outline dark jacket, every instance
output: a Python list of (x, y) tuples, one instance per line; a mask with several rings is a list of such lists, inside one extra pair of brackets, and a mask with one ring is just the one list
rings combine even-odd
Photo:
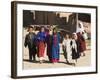
[(29, 49), (32, 49), (36, 47), (36, 37), (35, 33), (30, 33), (26, 35), (25, 40), (24, 46), (26, 47), (27, 45)]

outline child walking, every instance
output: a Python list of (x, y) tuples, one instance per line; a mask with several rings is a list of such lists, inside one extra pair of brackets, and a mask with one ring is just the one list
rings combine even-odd
[(25, 40), (24, 46), (26, 46), (24, 47), (28, 46), (29, 54), (29, 61), (32, 61), (32, 58), (34, 62), (36, 59), (36, 51), (37, 53), (36, 48), (36, 36), (34, 32), (33, 31), (33, 27), (31, 26), (28, 27), (28, 32), (30, 32), (26, 35)]
[(75, 33), (72, 34), (71, 46), (72, 54), (72, 58), (74, 62), (73, 65), (75, 66), (77, 62), (77, 59), (80, 58), (79, 49), (79, 44), (80, 46), (77, 36), (77, 34)]
[(71, 46), (71, 40), (68, 34), (67, 33), (63, 41), (64, 56), (65, 58), (67, 63), (69, 64), (72, 59), (71, 53), (72, 55)]
[(58, 33), (56, 28), (53, 29), (52, 42), (52, 52), (51, 59), (52, 63), (58, 63), (59, 61), (59, 55), (60, 57), (59, 49), (60, 37), (59, 33)]
[(41, 27), (41, 29), (39, 33), (37, 34), (38, 46), (38, 52), (39, 62), (42, 63), (43, 63), (45, 50), (46, 45), (45, 41), (46, 37), (45, 28), (43, 27)]

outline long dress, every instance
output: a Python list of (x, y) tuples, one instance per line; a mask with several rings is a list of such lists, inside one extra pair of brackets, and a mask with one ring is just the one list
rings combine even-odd
[(54, 34), (52, 37), (52, 62), (59, 62), (59, 57), (60, 53), (59, 52), (59, 48), (60, 36), (59, 34)]
[(72, 59), (76, 59), (80, 58), (79, 49), (79, 44), (78, 40), (76, 40), (72, 39), (71, 43), (72, 51)]
[(86, 43), (84, 37), (83, 38), (82, 34), (79, 33), (81, 32), (77, 33), (79, 43), (80, 43), (79, 47), (80, 53), (86, 50)]
[(51, 61), (51, 59), (52, 55), (51, 57), (52, 53), (52, 37), (49, 33), (46, 37), (47, 49), (47, 55), (49, 59), (50, 63)]
[(37, 39), (38, 51), (38, 57), (44, 57), (45, 47), (45, 42), (46, 36), (45, 32), (39, 32), (37, 35)]
[(64, 39), (63, 42), (63, 44), (65, 48), (64, 52), (64, 56), (66, 60), (71, 61), (72, 59), (72, 55), (71, 57), (72, 52), (71, 47), (71, 39)]

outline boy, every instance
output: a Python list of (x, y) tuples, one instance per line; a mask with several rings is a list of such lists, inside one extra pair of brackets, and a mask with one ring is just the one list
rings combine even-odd
[(31, 26), (28, 27), (28, 32), (30, 32), (26, 35), (25, 40), (24, 46), (26, 46), (24, 47), (28, 46), (29, 52), (29, 61), (32, 61), (32, 57), (34, 62), (35, 61), (36, 49), (36, 38), (35, 40), (36, 36), (34, 32), (33, 34), (33, 27)]

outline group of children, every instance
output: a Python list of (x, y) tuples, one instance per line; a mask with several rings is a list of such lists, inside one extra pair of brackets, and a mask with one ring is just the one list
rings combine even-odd
[[(33, 31), (33, 27), (31, 26), (29, 26), (28, 31), (29, 33), (26, 35), (25, 40), (25, 44), (24, 42), (25, 47), (28, 46), (29, 52), (29, 60), (32, 61), (32, 57), (35, 62), (36, 58), (36, 53), (39, 59), (39, 62), (42, 63), (44, 62), (44, 58), (45, 48), (46, 50), (47, 48), (46, 53), (50, 62), (53, 63), (58, 63), (60, 58), (60, 46), (59, 46), (61, 38), (59, 33), (58, 33), (56, 28), (53, 29), (52, 32), (50, 30), (46, 31), (45, 30), (44, 26), (43, 28), (42, 26), (40, 30), (36, 35)], [(80, 58), (80, 56), (85, 56), (84, 50), (85, 51), (86, 49), (85, 40), (83, 36), (81, 35), (84, 34), (80, 32), (78, 33), (73, 33), (71, 36), (68, 34), (65, 35), (62, 42), (62, 48), (64, 53), (63, 54), (66, 60), (67, 65), (68, 64), (73, 62), (70, 61), (74, 61), (73, 64), (75, 65), (77, 61), (78, 58)]]

